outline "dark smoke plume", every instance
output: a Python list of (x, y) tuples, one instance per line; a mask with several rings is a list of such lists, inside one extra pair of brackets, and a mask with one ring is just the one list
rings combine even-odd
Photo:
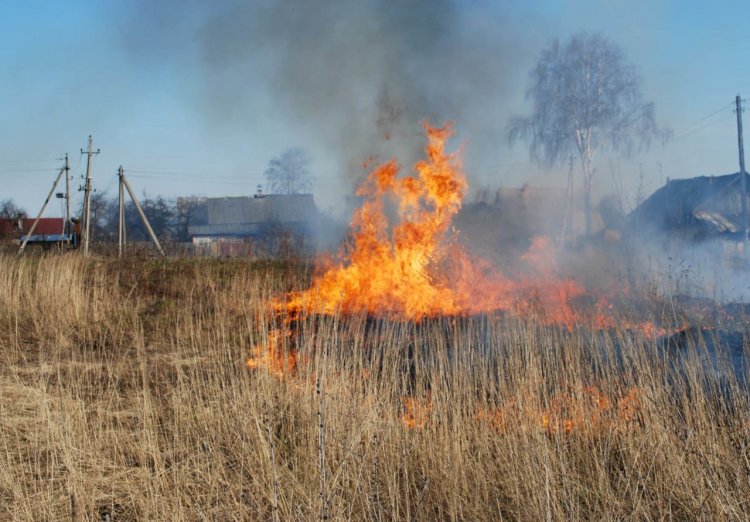
[(461, 136), (470, 136), (472, 154), (495, 149), (501, 140), (508, 113), (504, 100), (526, 70), (518, 70), (521, 28), (514, 28), (492, 1), (463, 2), (447, 0), (322, 0), (253, 1), (217, 0), (209, 2), (191, 0), (179, 2), (142, 1), (124, 15), (128, 21), (125, 41), (141, 62), (152, 63), (155, 70), (169, 66), (185, 73), (184, 91), (213, 125), (256, 127), (259, 133), (270, 117), (275, 128), (291, 133), (290, 141), (301, 135), (316, 147), (312, 154), (332, 158), (343, 172), (349, 172), (367, 158), (384, 153), (398, 155), (405, 164), (411, 162), (424, 141), (419, 124), (426, 119), (435, 124), (454, 119)]

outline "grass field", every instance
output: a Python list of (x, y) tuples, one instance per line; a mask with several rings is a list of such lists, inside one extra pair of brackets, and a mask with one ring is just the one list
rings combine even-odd
[[(717, 385), (688, 354), (683, 374), (676, 380), (667, 361), (652, 358), (656, 343), (620, 328), (604, 332), (543, 326), (536, 322), (494, 315), (471, 318), (445, 318), (420, 324), (359, 317), (307, 317), (282, 344), (299, 350), (296, 370), (277, 371), (262, 364), (250, 370), (245, 362), (277, 337), (269, 300), (310, 283), (307, 266), (237, 261), (80, 258), (73, 256), (0, 257), (0, 520), (219, 520), (746, 520), (750, 507), (750, 406), (746, 391), (729, 375)], [(606, 351), (618, 352), (627, 365), (618, 367)]]

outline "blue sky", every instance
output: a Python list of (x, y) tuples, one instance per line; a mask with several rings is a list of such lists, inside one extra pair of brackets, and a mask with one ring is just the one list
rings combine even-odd
[[(311, 34), (301, 41), (311, 49), (311, 65), (299, 61), (302, 51), (289, 49), (308, 28), (304, 16), (288, 24), (293, 28), (270, 32), (253, 18), (273, 22), (265, 0), (242, 4), (241, 0), (164, 2), (98, 0), (38, 1), (3, 0), (0, 10), (0, 181), (0, 199), (12, 198), (34, 215), (52, 183), (60, 157), (69, 152), (75, 177), (84, 173), (85, 162), (79, 153), (90, 133), (101, 152), (94, 162), (94, 183), (97, 190), (115, 194), (115, 170), (122, 163), (136, 191), (171, 196), (202, 194), (213, 196), (253, 193), (269, 160), (289, 146), (304, 146), (314, 156), (315, 196), (322, 209), (337, 208), (358, 174), (350, 172), (352, 158), (368, 159), (368, 143), (344, 144), (339, 137), (356, 133), (357, 126), (373, 127), (370, 82), (380, 74), (372, 66), (405, 59), (396, 80), (432, 73), (432, 66), (475, 60), (487, 74), (479, 78), (452, 79), (450, 88), (441, 88), (439, 78), (402, 89), (410, 125), (416, 129), (420, 119), (437, 113), (431, 103), (440, 99), (466, 147), (465, 162), (472, 187), (516, 186), (525, 183), (563, 185), (561, 170), (543, 171), (530, 163), (523, 145), (509, 147), (504, 137), (509, 116), (529, 111), (523, 96), (527, 74), (540, 50), (554, 38), (564, 39), (579, 31), (602, 32), (622, 47), (641, 72), (645, 99), (655, 102), (659, 123), (674, 129), (675, 140), (629, 158), (602, 156), (595, 183), (599, 194), (613, 191), (613, 164), (631, 200), (642, 172), (645, 191), (657, 189), (664, 179), (733, 172), (738, 169), (735, 118), (730, 105), (737, 93), (750, 97), (750, 68), (743, 64), (750, 55), (750, 38), (744, 24), (750, 5), (741, 2), (641, 1), (455, 1), (453, 18), (436, 23), (463, 26), (432, 49), (446, 56), (436, 59), (418, 47), (415, 56), (408, 56), (412, 45), (419, 46), (421, 15), (400, 20), (398, 0), (385, 9), (376, 0), (350, 1), (346, 12), (328, 11), (329, 20), (318, 24), (310, 19)], [(372, 12), (404, 23), (360, 50), (345, 48), (350, 24), (368, 29)], [(404, 147), (393, 143), (374, 146), (371, 154), (401, 153)], [(249, 18), (248, 26), (236, 21), (238, 12)], [(419, 110), (410, 108), (408, 100), (420, 100)], [(378, 57), (358, 64), (357, 55)], [(60, 214), (55, 201), (46, 215)], [(424, 88), (426, 101), (413, 92)], [(392, 71), (383, 70), (385, 86)], [(320, 96), (333, 87), (332, 97)], [(316, 37), (321, 27), (331, 31)]]

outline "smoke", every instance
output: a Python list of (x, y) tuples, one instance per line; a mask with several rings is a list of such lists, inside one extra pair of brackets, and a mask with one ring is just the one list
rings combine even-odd
[(460, 139), (469, 136), (472, 160), (480, 164), (485, 150), (495, 162), (509, 112), (506, 100), (518, 102), (525, 72), (516, 65), (525, 54), (521, 30), (490, 1), (460, 2), (456, 0), (402, 0), (248, 1), (234, 0), (159, 2), (128, 3), (123, 41), (139, 61), (152, 64), (155, 71), (169, 66), (184, 74), (185, 84), (177, 87), (205, 116), (205, 121), (215, 129), (254, 128), (258, 133), (273, 132), (288, 137), (290, 146), (302, 143), (313, 148), (312, 154), (352, 181), (363, 161), (374, 156), (395, 155), (407, 166), (416, 158), (425, 140), (419, 122), (427, 120), (437, 125), (452, 119), (457, 125)]
[(693, 298), (706, 298), (719, 303), (739, 302), (750, 303), (750, 279), (748, 279), (748, 264), (743, 260), (742, 244), (735, 241), (722, 239), (717, 237), (700, 240), (693, 240), (665, 231), (651, 230), (645, 239), (642, 233), (637, 239), (637, 245), (631, 245), (632, 254), (640, 276), (651, 284), (654, 289), (665, 295)]

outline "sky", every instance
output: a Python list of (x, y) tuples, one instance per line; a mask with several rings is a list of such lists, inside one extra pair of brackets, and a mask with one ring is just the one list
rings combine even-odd
[[(742, 22), (750, 12), (747, 2), (648, 1), (594, 0), (485, 1), (479, 0), (327, 0), (323, 1), (161, 0), (3, 0), (0, 6), (0, 200), (11, 198), (33, 215), (39, 210), (66, 152), (71, 156), (74, 209), (79, 203), (86, 158), (80, 154), (90, 133), (101, 152), (92, 161), (95, 190), (115, 196), (117, 167), (122, 165), (136, 193), (169, 196), (254, 194), (270, 159), (297, 145), (311, 153), (315, 200), (321, 209), (336, 213), (363, 174), (363, 161), (395, 155), (408, 167), (418, 155), (422, 140), (420, 123), (453, 121), (457, 132), (452, 147), (461, 148), (472, 191), (523, 185), (565, 186), (566, 168), (541, 169), (531, 162), (524, 143), (509, 145), (506, 135), (510, 117), (529, 113), (531, 105), (524, 97), (528, 75), (543, 47), (582, 31), (602, 33), (620, 46), (641, 75), (644, 99), (655, 104), (658, 123), (673, 130), (673, 139), (626, 158), (611, 152), (599, 158), (594, 185), (598, 195), (617, 192), (630, 207), (639, 193), (650, 194), (667, 179), (738, 171), (735, 95), (750, 96), (750, 68), (742, 64), (750, 54), (750, 40)], [(53, 200), (45, 216), (61, 215), (60, 201)], [(391, 140), (383, 140), (384, 130), (393, 131)]]

